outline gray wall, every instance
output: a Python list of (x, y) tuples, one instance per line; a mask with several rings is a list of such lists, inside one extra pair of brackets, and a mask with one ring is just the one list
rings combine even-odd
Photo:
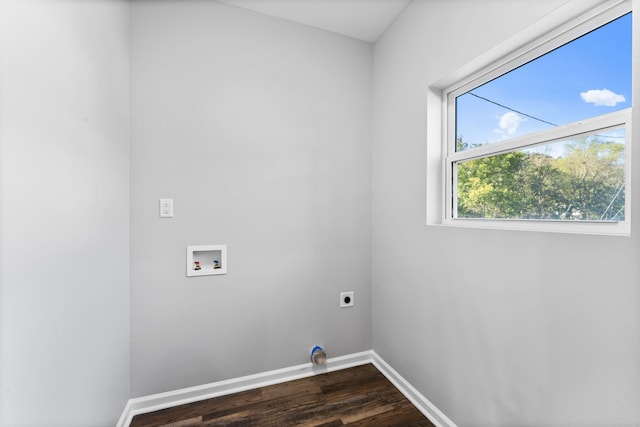
[[(546, 14), (564, 1), (414, 1), (374, 48), (365, 43), (210, 2), (133, 1), (129, 35), (129, 4), (123, 1), (3, 0), (0, 10), (0, 376), (0, 424), (4, 426), (113, 426), (127, 398), (304, 363), (313, 344), (324, 344), (332, 357), (373, 348), (459, 425), (634, 425), (640, 418), (640, 343), (639, 240), (632, 238), (451, 229), (425, 226), (425, 88)], [(220, 243), (229, 246), (229, 275), (185, 278), (185, 246)], [(175, 219), (158, 219), (158, 198), (175, 198)], [(338, 292), (356, 291), (356, 308), (338, 309)], [(639, 198), (634, 201), (633, 229), (638, 229)], [(129, 148), (129, 99), (132, 103), (132, 144)], [(130, 45), (132, 94), (129, 90)]]
[[(370, 130), (372, 45), (209, 1), (133, 1), (132, 10), (131, 291), (132, 317), (131, 393), (133, 397), (306, 363), (313, 344), (323, 344), (331, 357), (371, 349), (370, 270)], [(204, 244), (228, 244), (228, 275), (187, 278), (185, 274), (185, 247)], [(175, 218), (158, 218), (158, 198), (174, 198)], [(355, 291), (355, 308), (339, 309), (339, 291)]]
[(125, 1), (27, 0), (2, 0), (0, 8), (0, 219), (0, 426), (114, 426), (128, 398), (129, 356), (129, 256), (128, 252), (129, 208), (129, 110), (129, 6)]
[[(373, 348), (459, 426), (572, 425), (588, 426), (635, 425), (640, 421), (640, 296), (639, 199), (634, 192), (633, 238), (459, 229), (425, 226), (426, 131), (433, 123), (426, 123), (425, 89), (560, 5), (565, 1), (414, 1), (375, 46), (372, 171), (373, 181)], [(637, 149), (633, 160), (640, 165)], [(640, 105), (637, 92), (633, 104)], [(637, 167), (632, 180), (637, 184)]]

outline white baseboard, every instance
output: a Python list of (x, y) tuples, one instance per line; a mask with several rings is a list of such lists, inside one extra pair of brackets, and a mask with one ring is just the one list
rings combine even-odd
[(129, 427), (134, 416), (192, 402), (221, 396), (303, 378), (315, 375), (339, 370), (371, 363), (401, 391), (423, 414), (439, 427), (457, 427), (453, 423), (372, 350), (328, 359), (325, 366), (320, 367), (307, 363), (290, 367), (213, 383), (131, 399), (128, 402), (118, 422), (117, 427)]
[(438, 427), (456, 427), (455, 423), (452, 421), (396, 371), (385, 361), (372, 350), (372, 363), (390, 382), (434, 424)]
[(324, 366), (318, 366), (308, 363), (247, 376), (156, 394), (129, 400), (116, 427), (128, 427), (134, 416), (171, 407), (257, 388), (294, 380), (356, 366), (372, 363), (372, 351), (367, 351), (328, 359)]

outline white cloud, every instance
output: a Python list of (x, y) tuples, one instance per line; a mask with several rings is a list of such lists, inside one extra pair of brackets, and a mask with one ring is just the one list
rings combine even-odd
[(603, 89), (601, 90), (589, 90), (585, 92), (580, 93), (580, 95), (584, 101), (588, 103), (592, 103), (596, 106), (606, 106), (613, 107), (618, 103), (625, 102), (625, 98), (623, 95), (617, 94), (607, 89)]
[(501, 134), (512, 135), (516, 132), (518, 128), (520, 123), (525, 120), (516, 113), (510, 111), (501, 116), (499, 122), (499, 129), (496, 129), (495, 132)]

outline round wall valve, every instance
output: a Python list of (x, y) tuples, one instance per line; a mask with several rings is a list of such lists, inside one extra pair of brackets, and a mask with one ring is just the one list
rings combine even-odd
[(311, 360), (313, 364), (320, 365), (324, 365), (326, 362), (327, 357), (325, 352), (322, 347), (316, 345), (311, 351)]

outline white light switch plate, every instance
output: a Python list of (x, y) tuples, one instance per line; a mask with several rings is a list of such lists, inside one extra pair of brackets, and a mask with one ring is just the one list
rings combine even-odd
[(163, 218), (170, 218), (174, 216), (173, 201), (173, 199), (160, 199), (160, 217)]

